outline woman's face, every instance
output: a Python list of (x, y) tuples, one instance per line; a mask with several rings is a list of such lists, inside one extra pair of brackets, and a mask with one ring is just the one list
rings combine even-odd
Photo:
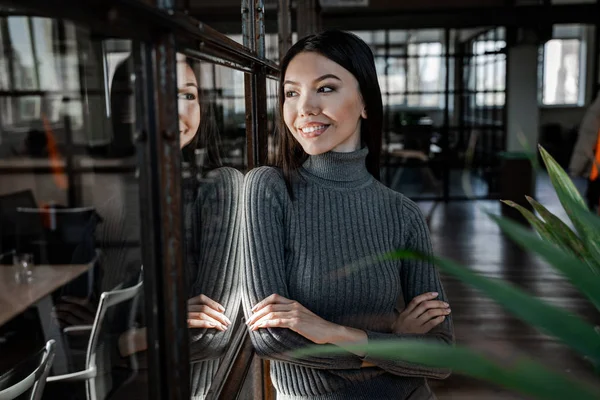
[(357, 80), (349, 71), (324, 56), (314, 52), (304, 52), (295, 56), (289, 64), (285, 74), (284, 85), (284, 96), (283, 112), (285, 124), (307, 154), (312, 155), (322, 154), (329, 151), (342, 152), (351, 152), (359, 148), (360, 140), (360, 120), (367, 117), (365, 109)]
[(198, 84), (194, 73), (190, 66), (183, 60), (178, 60), (177, 65), (178, 99), (179, 126), (180, 142), (180, 148), (186, 146), (194, 137), (197, 134), (200, 123), (200, 106), (198, 98)]

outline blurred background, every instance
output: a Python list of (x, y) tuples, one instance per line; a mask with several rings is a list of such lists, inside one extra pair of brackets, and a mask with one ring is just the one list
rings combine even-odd
[[(382, 183), (418, 202), (427, 218), (436, 254), (456, 261), (484, 277), (508, 282), (547, 304), (572, 313), (591, 327), (600, 323), (598, 311), (567, 277), (533, 252), (523, 249), (486, 215), (486, 211), (527, 227), (522, 214), (498, 200), (510, 200), (533, 212), (530, 195), (568, 224), (587, 246), (598, 237), (582, 235), (559, 199), (537, 146), (541, 145), (565, 171), (593, 217), (600, 200), (599, 181), (591, 160), (599, 159), (600, 103), (600, 0), (456, 0), (415, 2), (400, 0), (308, 0), (54, 1), (0, 2), (0, 325), (0, 392), (34, 370), (44, 399), (175, 398), (274, 399), (275, 394), (268, 375), (269, 364), (253, 354), (239, 314), (237, 244), (239, 178), (251, 168), (268, 163), (275, 154), (278, 61), (298, 38), (330, 27), (355, 32), (372, 47), (383, 97)], [(566, 377), (598, 382), (589, 361), (568, 341), (511, 312), (466, 281), (442, 270), (442, 279), (452, 306), (458, 344), (510, 359), (525, 354)], [(509, 388), (494, 379), (455, 373), (448, 380), (430, 383), (439, 399), (497, 399), (550, 398)], [(211, 295), (226, 306), (231, 325), (223, 335), (204, 330), (189, 330), (184, 322), (189, 298), (217, 288)], [(199, 103), (200, 125), (193, 129), (199, 140), (186, 149), (179, 141), (185, 100)], [(200, 234), (186, 224), (196, 218), (204, 225)], [(195, 250), (188, 246), (199, 237), (211, 239)], [(178, 62), (185, 62), (193, 75), (180, 75)], [(589, 249), (592, 265), (600, 265), (599, 253)], [(192, 98), (183, 88), (195, 78)], [(192, 257), (203, 259), (190, 268)]]

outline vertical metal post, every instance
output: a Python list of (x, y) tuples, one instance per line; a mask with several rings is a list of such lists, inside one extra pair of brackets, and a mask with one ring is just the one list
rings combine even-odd
[(281, 61), (284, 56), (292, 45), (291, 11), (290, 0), (279, 0), (278, 5), (278, 39), (279, 61)]
[(449, 125), (450, 124), (449, 119), (450, 85), (450, 32), (449, 28), (444, 29), (445, 39), (445, 79), (444, 102), (445, 103), (443, 122), (444, 126), (443, 130), (444, 132), (442, 141), (443, 161), (443, 198), (444, 202), (448, 202), (450, 198), (450, 174), (449, 167), (450, 169), (449, 156), (449, 136), (450, 132)]
[(296, 3), (296, 27), (298, 35), (298, 38), (302, 38), (308, 35), (316, 33), (320, 30), (320, 15), (319, 5), (317, 0), (301, 0)]
[[(68, 207), (73, 208), (78, 205), (77, 187), (75, 177), (76, 172), (75, 172), (73, 156), (73, 141), (70, 117), (65, 113), (63, 120), (64, 125), (65, 143), (65, 167), (67, 178), (67, 201)], [(63, 109), (66, 109), (66, 103), (68, 103), (69, 99), (63, 99), (64, 106)]]
[(262, 58), (266, 58), (265, 33), (265, 21), (264, 16), (265, 12), (264, 5), (264, 0), (253, 0), (253, 11), (254, 15), (253, 19), (254, 25), (254, 30), (255, 50), (258, 56)]
[[(592, 89), (592, 96), (591, 100), (595, 99), (596, 95), (600, 90), (600, 30), (600, 19), (597, 19), (595, 26), (594, 43), (594, 47), (592, 69), (593, 82)], [(600, 0), (596, 0), (596, 15), (599, 15), (600, 11)]]
[(183, 254), (180, 154), (178, 128), (175, 37), (171, 34), (163, 34), (151, 45), (141, 45), (140, 56), (142, 79), (136, 79), (145, 85), (143, 89), (144, 110), (141, 115), (146, 117), (146, 129), (136, 134), (140, 150), (140, 206), (142, 235), (146, 315), (148, 330), (148, 353), (150, 372), (148, 393), (151, 399), (171, 399), (186, 400), (190, 399), (189, 386), (189, 336), (186, 322), (187, 296), (184, 279)]
[[(246, 113), (246, 127), (248, 162), (248, 167), (252, 168), (267, 162), (267, 144), (266, 71), (264, 67), (256, 66), (252, 74), (245, 74), (245, 102), (246, 110), (252, 110)], [(244, 0), (242, 5), (244, 45), (253, 50), (261, 59), (266, 57), (264, 18), (264, 0)]]

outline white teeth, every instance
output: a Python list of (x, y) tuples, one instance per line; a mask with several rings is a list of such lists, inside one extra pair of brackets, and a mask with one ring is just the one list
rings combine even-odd
[(305, 133), (311, 133), (324, 128), (327, 126), (323, 125), (320, 125), (322, 126), (317, 126), (302, 128), (301, 130)]

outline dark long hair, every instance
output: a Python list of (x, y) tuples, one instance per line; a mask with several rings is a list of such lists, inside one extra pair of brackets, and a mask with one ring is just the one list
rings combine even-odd
[[(193, 167), (195, 167), (195, 150), (199, 148), (206, 148), (206, 155), (203, 167), (210, 169), (221, 167), (222, 163), (219, 151), (220, 144), (218, 131), (218, 127), (215, 116), (214, 98), (214, 94), (201, 90), (199, 86), (198, 91), (198, 101), (200, 105), (200, 122), (198, 130), (192, 140), (182, 148), (182, 159)], [(186, 59), (186, 62), (195, 73), (200, 87), (199, 75), (193, 66), (191, 59)]]
[(288, 129), (283, 118), (284, 88), (285, 74), (291, 60), (297, 55), (303, 52), (315, 52), (335, 62), (350, 72), (358, 82), (361, 95), (367, 111), (367, 119), (361, 119), (360, 125), (361, 139), (361, 144), (368, 147), (366, 166), (369, 173), (379, 180), (380, 176), (380, 159), (382, 135), (383, 105), (373, 54), (369, 46), (357, 36), (348, 32), (337, 30), (329, 30), (317, 34), (306, 36), (293, 45), (281, 61), (280, 70), (278, 108), (279, 115), (277, 138), (277, 152), (275, 164), (283, 170), (284, 176), (289, 190), (291, 186), (291, 180), (293, 175), (306, 159), (307, 155)]

